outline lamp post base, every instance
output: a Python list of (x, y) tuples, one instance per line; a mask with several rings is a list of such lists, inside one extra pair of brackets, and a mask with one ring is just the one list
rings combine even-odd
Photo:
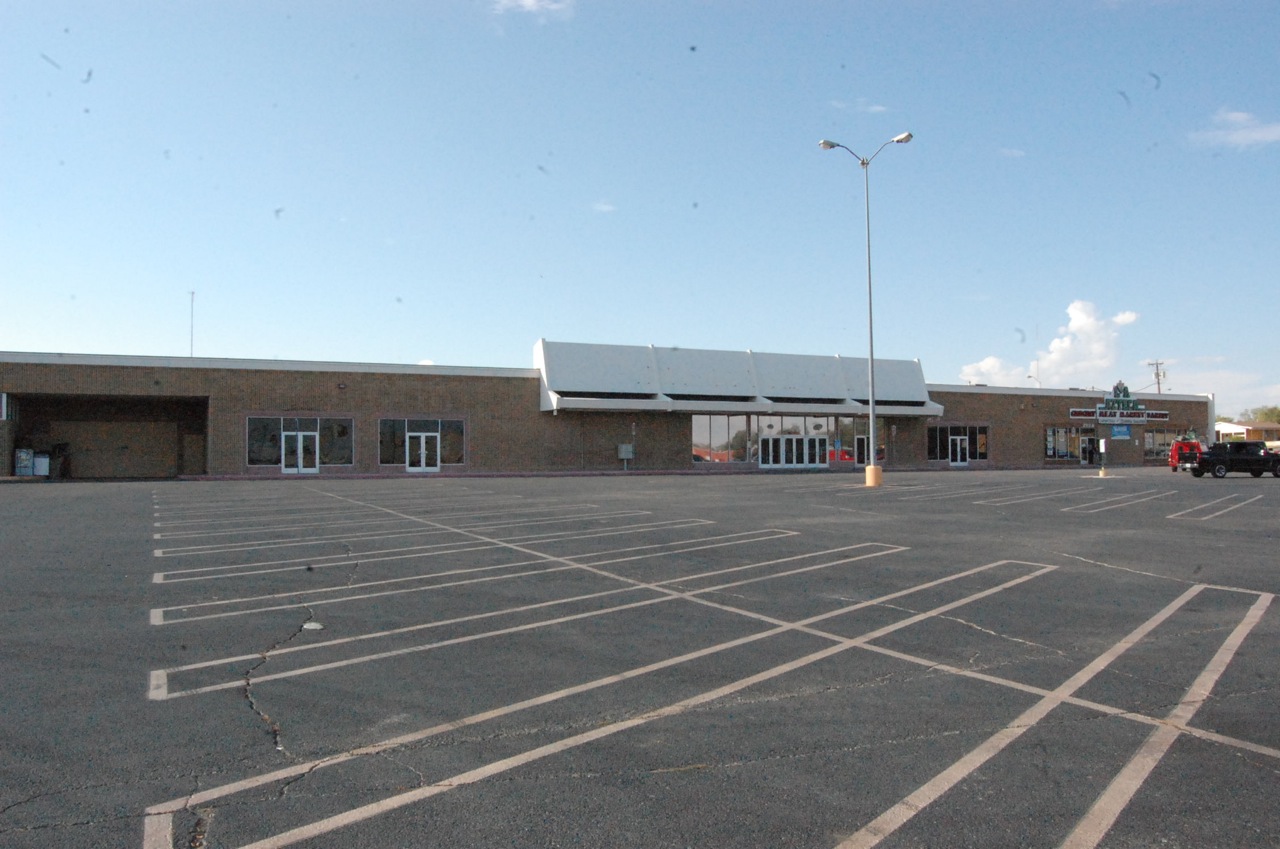
[(865, 486), (870, 487), (879, 487), (883, 485), (882, 475), (882, 471), (881, 467), (871, 465), (865, 466)]

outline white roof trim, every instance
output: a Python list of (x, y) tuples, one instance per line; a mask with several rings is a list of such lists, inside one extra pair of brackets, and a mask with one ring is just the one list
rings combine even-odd
[(453, 376), (534, 378), (540, 375), (536, 369), (397, 364), (389, 364), (214, 358), (11, 352), (0, 352), (0, 363), (127, 367), (292, 371), (385, 374), (390, 373)]
[[(541, 376), (541, 410), (585, 410), (837, 415), (867, 415), (867, 359), (855, 358), (673, 348), (579, 344), (539, 340), (534, 349), (534, 363)], [(919, 361), (876, 359), (877, 415), (940, 416), (943, 408), (929, 399)]]

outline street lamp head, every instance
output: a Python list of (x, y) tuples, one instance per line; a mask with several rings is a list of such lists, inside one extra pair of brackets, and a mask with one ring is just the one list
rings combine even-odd
[(910, 142), (913, 138), (913, 134), (909, 132), (906, 132), (894, 137), (891, 141), (895, 143), (904, 144)]
[(830, 150), (840, 146), (838, 143), (829, 140), (823, 139), (819, 141), (819, 147), (825, 150)]

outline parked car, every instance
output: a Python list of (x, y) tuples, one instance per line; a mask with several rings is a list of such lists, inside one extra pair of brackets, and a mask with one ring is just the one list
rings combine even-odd
[(1172, 443), (1169, 450), (1168, 461), (1172, 471), (1190, 470), (1197, 464), (1200, 455), (1204, 449), (1203, 445), (1197, 440), (1177, 440)]
[(1190, 470), (1194, 476), (1201, 477), (1207, 472), (1216, 478), (1225, 477), (1228, 472), (1247, 472), (1255, 477), (1260, 477), (1267, 472), (1280, 479), (1280, 453), (1270, 451), (1262, 441), (1235, 441), (1214, 443), (1199, 455), (1198, 463)]

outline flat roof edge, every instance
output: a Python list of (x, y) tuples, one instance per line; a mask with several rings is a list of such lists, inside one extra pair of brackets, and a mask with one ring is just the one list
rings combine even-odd
[[(1111, 389), (1083, 389), (1077, 388), (1061, 389), (961, 384), (954, 385), (929, 383), (925, 385), (929, 392), (944, 392), (970, 394), (989, 394), (1052, 397), (1089, 398), (1110, 397)], [(1132, 397), (1147, 400), (1204, 401), (1213, 399), (1213, 393), (1188, 394), (1132, 392)]]
[(370, 363), (356, 363), (325, 361), (270, 360), (197, 357), (176, 357), (23, 352), (0, 352), (0, 364), (71, 365), (94, 366), (206, 369), (365, 373), (391, 373), (448, 376), (537, 378), (541, 374), (537, 368), (516, 368)]

